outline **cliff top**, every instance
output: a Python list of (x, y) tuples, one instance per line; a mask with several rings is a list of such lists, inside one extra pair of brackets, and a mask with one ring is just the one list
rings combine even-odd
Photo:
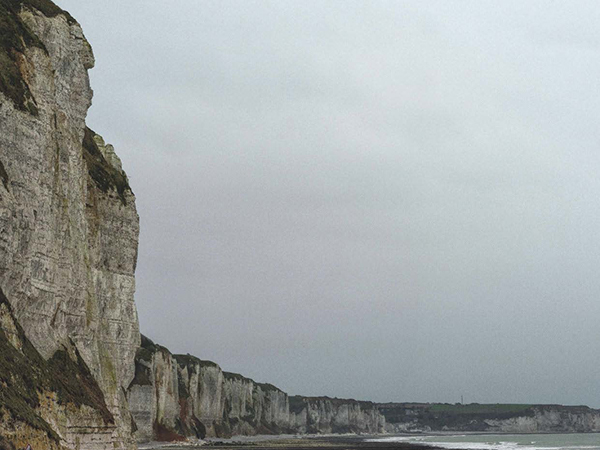
[(377, 407), (375, 403), (368, 401), (360, 401), (353, 399), (349, 399), (331, 398), (326, 396), (310, 397), (306, 397), (298, 395), (293, 396), (289, 396), (289, 404), (290, 412), (297, 413), (301, 412), (307, 404), (319, 402), (328, 402), (337, 407), (347, 404), (358, 404), (361, 408), (370, 409)]
[(503, 403), (488, 404), (472, 403), (468, 404), (432, 403), (397, 403), (392, 402), (388, 403), (380, 403), (376, 405), (383, 409), (399, 409), (428, 410), (435, 413), (458, 414), (486, 414), (509, 413), (515, 414), (527, 411), (532, 409), (555, 410), (593, 410), (592, 408), (582, 405), (571, 406), (555, 404), (501, 404)]
[(261, 388), (264, 392), (271, 391), (283, 392), (282, 390), (271, 384), (267, 383), (259, 383), (238, 373), (228, 372), (223, 371), (224, 379), (233, 380), (247, 382), (251, 383)]
[(173, 355), (180, 366), (186, 366), (190, 367), (195, 365), (199, 365), (201, 367), (220, 367), (216, 363), (206, 360), (202, 360), (188, 353), (184, 355), (182, 354)]
[(361, 400), (351, 399), (346, 399), (334, 397), (333, 398), (326, 396), (317, 396), (309, 397), (296, 395), (294, 396), (290, 396), (290, 399), (301, 400), (306, 402), (315, 401), (328, 401), (334, 404), (357, 403), (363, 405), (375, 406), (375, 402)]
[(53, 1), (49, 0), (12, 0), (12, 4), (19, 4), (26, 7), (34, 8), (38, 10), (43, 14), (48, 17), (55, 17), (59, 15), (64, 15), (69, 23), (77, 23), (75, 19), (66, 11), (57, 6)]

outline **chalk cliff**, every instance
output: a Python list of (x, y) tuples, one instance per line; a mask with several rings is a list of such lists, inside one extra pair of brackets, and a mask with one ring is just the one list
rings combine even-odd
[(173, 355), (165, 348), (144, 337), (136, 358), (136, 374), (128, 390), (129, 405), (137, 425), (136, 437), (139, 441), (156, 440), (175, 440), (187, 437), (226, 437), (234, 435), (276, 434), (287, 433), (325, 433), (352, 432), (375, 433), (384, 431), (385, 420), (373, 403), (322, 397), (318, 398), (292, 397), (271, 384), (259, 383), (238, 374), (224, 372), (216, 363), (201, 360), (191, 355)]
[(361, 401), (323, 397), (312, 397), (292, 396), (290, 400), (290, 422), (293, 429), (300, 433), (364, 433), (377, 434), (385, 431), (385, 418), (379, 411), (374, 403)]
[(600, 411), (584, 406), (542, 405), (478, 404), (461, 405), (416, 403), (387, 403), (378, 405), (378, 408), (386, 418), (386, 431), (392, 433), (442, 431), (473, 432), (526, 433), (547, 432), (600, 432)]
[[(86, 127), (85, 119), (92, 97), (87, 70), (94, 66), (94, 57), (78, 23), (49, 0), (0, 0), (0, 186), (0, 286), (26, 339), (45, 361), (51, 361), (62, 351), (72, 363), (86, 368), (100, 389), (104, 406), (92, 405), (101, 416), (111, 416), (106, 425), (94, 419), (87, 425), (75, 420), (65, 424), (52, 423), (51, 415), (46, 420), (65, 445), (72, 447), (87, 434), (109, 436), (93, 448), (133, 448), (135, 444), (131, 438), (132, 422), (124, 393), (134, 376), (134, 356), (139, 344), (139, 327), (133, 298), (139, 229), (134, 195), (116, 157), (97, 135)], [(45, 399), (47, 410), (59, 407), (56, 401)], [(1, 413), (7, 414), (3, 403)]]

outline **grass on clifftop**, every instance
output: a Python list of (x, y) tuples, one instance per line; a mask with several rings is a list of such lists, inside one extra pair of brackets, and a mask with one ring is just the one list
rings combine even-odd
[(125, 174), (110, 165), (103, 155), (94, 139), (96, 133), (92, 130), (86, 127), (84, 137), (82, 144), (83, 148), (83, 155), (88, 167), (88, 171), (90, 176), (100, 190), (106, 193), (111, 189), (115, 189), (124, 206), (126, 205), (125, 192), (127, 190), (131, 191), (128, 180)]
[(65, 16), (69, 24), (76, 23), (76, 20), (66, 11), (62, 9), (50, 0), (21, 0), (16, 2), (14, 0), (13, 3), (19, 3), (24, 6), (34, 8), (38, 10), (47, 17), (55, 17), (61, 14)]
[(192, 368), (197, 365), (200, 367), (220, 367), (216, 363), (206, 360), (202, 360), (192, 355), (188, 354), (184, 355), (182, 354), (178, 354), (173, 356), (181, 367), (186, 367)]
[(470, 404), (431, 404), (429, 410), (433, 412), (441, 412), (455, 414), (494, 414), (517, 413), (523, 412), (531, 408), (533, 406), (528, 404), (482, 404), (472, 403)]

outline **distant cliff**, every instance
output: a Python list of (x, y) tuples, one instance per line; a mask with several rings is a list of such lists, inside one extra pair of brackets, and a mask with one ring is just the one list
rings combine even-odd
[(584, 406), (497, 404), (455, 404), (401, 403), (378, 404), (378, 409), (386, 417), (386, 431), (390, 433), (444, 431), (471, 432), (527, 433), (546, 432), (600, 432), (600, 411)]
[(270, 384), (258, 383), (241, 375), (225, 372), (215, 363), (201, 360), (191, 355), (173, 355), (165, 348), (143, 337), (141, 347), (137, 352), (135, 377), (128, 389), (129, 406), (137, 426), (136, 436), (139, 441), (156, 440), (176, 440), (188, 437), (228, 437), (234, 435), (274, 434), (289, 433), (376, 433), (384, 431), (385, 420), (373, 403), (327, 398), (290, 397), (285, 392)]
[(385, 418), (379, 411), (376, 405), (371, 402), (324, 397), (312, 397), (292, 396), (290, 400), (290, 427), (298, 433), (362, 433), (377, 434), (385, 431)]
[[(94, 57), (78, 23), (49, 0), (0, 0), (0, 285), (6, 304), (0, 324), (0, 340), (19, 335), (15, 340), (4, 340), (5, 354), (18, 359), (20, 367), (31, 364), (33, 374), (22, 373), (15, 378), (6, 367), (0, 374), (0, 414), (7, 414), (0, 422), (0, 433), (20, 445), (28, 434), (41, 429), (58, 445), (75, 448), (84, 443), (86, 449), (123, 449), (136, 447), (131, 435), (132, 420), (127, 408), (125, 391), (134, 375), (134, 356), (140, 340), (134, 293), (139, 226), (134, 197), (117, 157), (98, 135), (86, 127), (85, 118), (93, 96), (87, 72), (94, 64)], [(5, 345), (21, 341), (29, 351), (14, 353)], [(95, 391), (90, 400), (82, 399), (89, 390)]]

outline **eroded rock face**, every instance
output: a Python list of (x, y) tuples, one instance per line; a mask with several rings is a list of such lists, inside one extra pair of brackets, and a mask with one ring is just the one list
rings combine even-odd
[(181, 410), (182, 422), (185, 428), (181, 430), (184, 435), (216, 437), (223, 433), (223, 423), (225, 400), (223, 388), (224, 376), (220, 366), (210, 361), (205, 361), (190, 355), (175, 355), (178, 365), (178, 371), (181, 402)]
[(385, 420), (373, 403), (342, 399), (291, 397), (273, 385), (256, 382), (241, 375), (222, 371), (217, 364), (199, 359), (191, 355), (171, 355), (168, 350), (143, 337), (136, 359), (136, 375), (128, 390), (129, 405), (137, 425), (136, 438), (140, 441), (181, 439), (185, 437), (229, 437), (235, 435), (254, 435), (258, 434), (363, 432), (376, 433), (384, 431)]
[(231, 435), (277, 434), (289, 432), (289, 410), (288, 395), (273, 385), (262, 383), (258, 383), (241, 375), (225, 372), (223, 389), (225, 398), (225, 408), (224, 415), (227, 420), (225, 425), (229, 427)]
[(307, 397), (295, 396), (290, 398), (291, 409), (290, 422), (297, 433), (369, 433), (373, 434), (385, 432), (385, 418), (378, 410), (375, 403), (324, 397)]
[(133, 448), (131, 421), (124, 392), (134, 376), (134, 357), (139, 344), (139, 328), (133, 296), (135, 287), (134, 273), (136, 264), (139, 226), (134, 197), (114, 151), (98, 147), (100, 140), (84, 123), (92, 97), (87, 70), (95, 64), (92, 51), (78, 24), (47, 0), (0, 3), (0, 13), (23, 31), (20, 44), (4, 45), (0, 50), (0, 61), (21, 77), (13, 84), (20, 89), (0, 88), (0, 281), (0, 285), (10, 302), (15, 316), (28, 338), (43, 357), (49, 359), (65, 346), (74, 345), (100, 386), (115, 423), (112, 428), (110, 448)]
[(190, 396), (189, 391), (198, 387), (190, 385), (190, 381), (198, 379), (197, 374), (188, 372), (187, 364), (181, 375), (177, 358), (165, 348), (155, 344), (149, 339), (142, 337), (142, 347), (137, 351), (135, 377), (128, 389), (129, 408), (136, 424), (137, 430), (135, 434), (138, 441), (142, 442), (152, 440), (166, 441), (175, 440), (182, 440), (186, 436), (201, 437), (205, 435), (202, 425), (198, 422), (194, 412), (201, 397), (198, 391), (193, 391), (194, 395)]

